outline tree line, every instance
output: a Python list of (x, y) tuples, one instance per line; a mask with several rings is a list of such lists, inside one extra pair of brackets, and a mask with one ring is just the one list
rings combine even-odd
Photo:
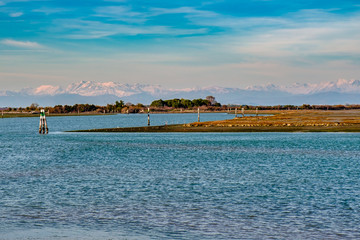
[(144, 105), (140, 103), (136, 104), (129, 103), (131, 102), (126, 103), (122, 100), (117, 101), (112, 104), (107, 104), (106, 106), (102, 106), (91, 104), (58, 105), (51, 107), (40, 107), (38, 103), (33, 103), (29, 106), (24, 108), (7, 108), (7, 111), (30, 112), (36, 112), (43, 108), (44, 108), (46, 112), (55, 114), (72, 113), (96, 112), (99, 113), (136, 113), (143, 112), (147, 111), (147, 108), (150, 108), (155, 111), (167, 111), (180, 108), (184, 109), (188, 109), (200, 107), (204, 110), (220, 110), (221, 104), (216, 102), (215, 97), (211, 96), (207, 96), (205, 100), (201, 98), (192, 100), (186, 99), (178, 99), (162, 100), (162, 99), (153, 101), (149, 106)]
[(87, 112), (96, 113), (137, 113), (146, 112), (149, 107), (151, 111), (166, 112), (176, 110), (192, 111), (200, 107), (202, 111), (224, 111), (236, 108), (243, 108), (246, 110), (321, 110), (337, 110), (360, 109), (360, 104), (334, 105), (315, 105), (305, 104), (297, 106), (298, 105), (277, 105), (273, 106), (259, 105), (222, 105), (215, 100), (214, 96), (208, 96), (204, 99), (200, 98), (191, 100), (182, 98), (181, 99), (177, 98), (165, 100), (159, 99), (154, 101), (149, 105), (127, 103), (122, 100), (116, 101), (115, 103), (102, 106), (91, 104), (58, 105), (51, 107), (40, 107), (38, 103), (33, 103), (29, 106), (24, 108), (21, 107), (17, 108), (7, 108), (1, 109), (10, 112), (31, 112), (36, 113), (42, 108), (44, 108), (46, 112), (58, 114), (69, 113), (83, 113)]
[(176, 98), (168, 100), (163, 100), (161, 99), (153, 101), (150, 105), (151, 107), (162, 108), (162, 107), (179, 108), (190, 109), (194, 107), (211, 106), (217, 107), (221, 107), (221, 104), (215, 101), (215, 97), (209, 96), (205, 98), (207, 99), (200, 99), (202, 98), (190, 100), (188, 99), (180, 99)]

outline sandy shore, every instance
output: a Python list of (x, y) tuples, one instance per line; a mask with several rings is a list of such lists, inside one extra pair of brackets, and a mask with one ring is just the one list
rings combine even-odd
[(360, 132), (360, 110), (323, 111), (319, 110), (291, 110), (289, 111), (274, 111), (258, 112), (264, 114), (274, 114), (271, 116), (254, 116), (240, 117), (229, 120), (214, 121), (208, 122), (197, 122), (185, 124), (162, 126), (139, 127), (119, 128), (95, 129), (71, 131), (74, 132)]

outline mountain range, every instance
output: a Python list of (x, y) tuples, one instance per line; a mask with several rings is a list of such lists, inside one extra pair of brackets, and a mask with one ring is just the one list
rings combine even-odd
[(209, 95), (214, 96), (219, 103), (226, 104), (270, 105), (279, 105), (291, 104), (295, 105), (308, 104), (356, 104), (360, 103), (360, 80), (350, 80), (340, 79), (335, 82), (324, 82), (316, 84), (301, 84), (297, 83), (285, 86), (281, 85), (270, 84), (255, 86), (251, 86), (244, 88), (229, 88), (217, 86), (209, 87), (202, 87), (179, 89), (166, 88), (159, 85), (141, 84), (126, 84), (114, 82), (104, 82), (82, 81), (77, 83), (73, 83), (64, 88), (58, 86), (44, 85), (34, 88), (26, 88), (19, 91), (0, 91), (0, 107), (11, 106), (9, 107), (24, 106), (28, 106), (32, 103), (36, 102), (42, 106), (47, 106), (82, 103), (105, 105), (121, 99), (127, 102), (149, 104), (154, 100), (158, 99), (185, 98), (189, 99), (204, 98)]

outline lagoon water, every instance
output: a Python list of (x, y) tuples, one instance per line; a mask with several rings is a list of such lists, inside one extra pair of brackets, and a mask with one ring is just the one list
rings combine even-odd
[[(360, 238), (360, 133), (64, 133), (68, 130), (112, 127), (141, 126), (147, 123), (147, 115), (114, 115), (110, 116), (48, 117), (50, 135), (37, 134), (38, 118), (0, 119), (0, 239), (255, 239), (339, 239)], [(151, 116), (152, 125), (194, 122), (197, 118), (196, 114), (159, 114)], [(201, 114), (202, 120), (226, 119), (234, 116), (223, 114)]]

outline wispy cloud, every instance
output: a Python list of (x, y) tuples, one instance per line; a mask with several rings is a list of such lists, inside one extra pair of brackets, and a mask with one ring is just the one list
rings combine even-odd
[(281, 29), (268, 29), (260, 33), (256, 32), (247, 37), (239, 37), (238, 42), (232, 46), (237, 46), (237, 52), (250, 54), (254, 56), (265, 56), (275, 58), (283, 56), (289, 56), (308, 57), (316, 55), (327, 55), (348, 56), (356, 54), (360, 54), (360, 34), (358, 30), (360, 27), (360, 17), (352, 17), (354, 18), (340, 19), (329, 23), (321, 22), (313, 22), (310, 24), (297, 24), (293, 23), (291, 27), (285, 27)]
[(150, 12), (149, 15), (154, 16), (162, 15), (167, 14), (183, 14), (190, 15), (194, 17), (205, 17), (203, 18), (211, 17), (215, 17), (220, 15), (216, 13), (211, 11), (199, 10), (193, 7), (180, 7), (178, 8), (150, 8), (149, 11)]
[(108, 6), (104, 7), (99, 7), (93, 10), (97, 13), (93, 16), (115, 19), (113, 20), (118, 20), (130, 23), (144, 23), (154, 17), (163, 15), (182, 14), (187, 17), (194, 17), (205, 18), (216, 17), (218, 14), (214, 12), (210, 11), (199, 10), (193, 7), (166, 8), (145, 8), (142, 12), (134, 11), (131, 7), (127, 6)]
[(9, 16), (11, 17), (15, 17), (13, 18), (18, 17), (19, 17), (23, 15), (23, 12), (13, 12), (15, 13), (10, 13)]
[(71, 10), (73, 9), (59, 8), (42, 7), (37, 9), (32, 10), (32, 12), (44, 13), (44, 14), (48, 15), (58, 13), (73, 11)]
[(133, 11), (130, 7), (126, 6), (108, 6), (104, 7), (99, 7), (94, 10), (97, 13), (93, 16), (100, 17), (102, 17), (109, 18), (126, 22), (131, 23), (142, 23), (146, 21), (147, 19), (147, 15), (149, 14)]
[(26, 41), (20, 41), (9, 39), (5, 39), (0, 42), (0, 43), (4, 45), (15, 47), (22, 48), (35, 49), (42, 48), (44, 47), (36, 42)]
[(203, 34), (207, 32), (207, 28), (191, 29), (180, 29), (164, 26), (132, 26), (121, 24), (113, 24), (105, 23), (97, 21), (87, 21), (76, 19), (65, 19), (61, 20), (56, 20), (58, 27), (58, 31), (69, 31), (70, 33), (66, 35), (68, 38), (77, 39), (96, 39), (116, 35), (126, 35), (130, 36), (143, 35), (168, 35), (177, 36), (186, 35)]
[(354, 56), (360, 54), (360, 20), (360, 16), (355, 13), (347, 15), (333, 13), (337, 9), (303, 9), (298, 11), (281, 16), (267, 17), (252, 17), (230, 16), (220, 14), (212, 15), (203, 15), (199, 17), (194, 15), (187, 16), (193, 24), (203, 27), (216, 27), (222, 29), (221, 34), (206, 35), (207, 41), (204, 41), (202, 36), (195, 38), (191, 44), (204, 47), (204, 49), (215, 49), (231, 55), (238, 55), (244, 61), (252, 61), (255, 59), (266, 59), (276, 61), (284, 61), (300, 59), (310, 62), (318, 60), (325, 61), (331, 61), (334, 59), (360, 59)]
[[(299, 79), (309, 75), (313, 79), (323, 79), (335, 73), (350, 73), (346, 77), (358, 76), (360, 60), (360, 9), (354, 5), (354, 1), (314, 1), (304, 3), (300, 1), (259, 0), (241, 1), (230, 0), (156, 1), (142, 0), (138, 1), (120, 0), (74, 1), (69, 5), (68, 1), (54, 0), (0, 0), (1, 35), (0, 39), (1, 65), (8, 69), (11, 67), (9, 59), (15, 59), (19, 66), (32, 66), (36, 59), (42, 64), (49, 64), (48, 58), (40, 56), (51, 56), (57, 67), (62, 64), (63, 68), (58, 71), (66, 72), (72, 63), (78, 62), (78, 58), (94, 58), (94, 66), (99, 63), (99, 58), (109, 59), (116, 54), (121, 53), (115, 60), (124, 57), (124, 63), (131, 61), (134, 66), (126, 77), (137, 71), (139, 63), (147, 66), (149, 75), (154, 74), (153, 65), (157, 65), (158, 73), (165, 65), (169, 68), (180, 65), (179, 76), (191, 68), (204, 67), (203, 71), (215, 81), (219, 79), (230, 79), (233, 83), (245, 78), (262, 81), (268, 77), (285, 81), (297, 75)], [(84, 62), (84, 68), (80, 71), (74, 68), (74, 77), (87, 73), (89, 67)], [(109, 70), (118, 78), (118, 64), (114, 63)], [(171, 59), (153, 57), (165, 53), (174, 57)], [(201, 80), (192, 77), (188, 84)], [(132, 58), (122, 55), (136, 53)], [(347, 69), (346, 65), (351, 65), (351, 71)], [(98, 77), (103, 78), (103, 70)], [(191, 73), (198, 76), (195, 70)], [(88, 73), (89, 78), (94, 77)], [(59, 49), (60, 53), (53, 49)]]

